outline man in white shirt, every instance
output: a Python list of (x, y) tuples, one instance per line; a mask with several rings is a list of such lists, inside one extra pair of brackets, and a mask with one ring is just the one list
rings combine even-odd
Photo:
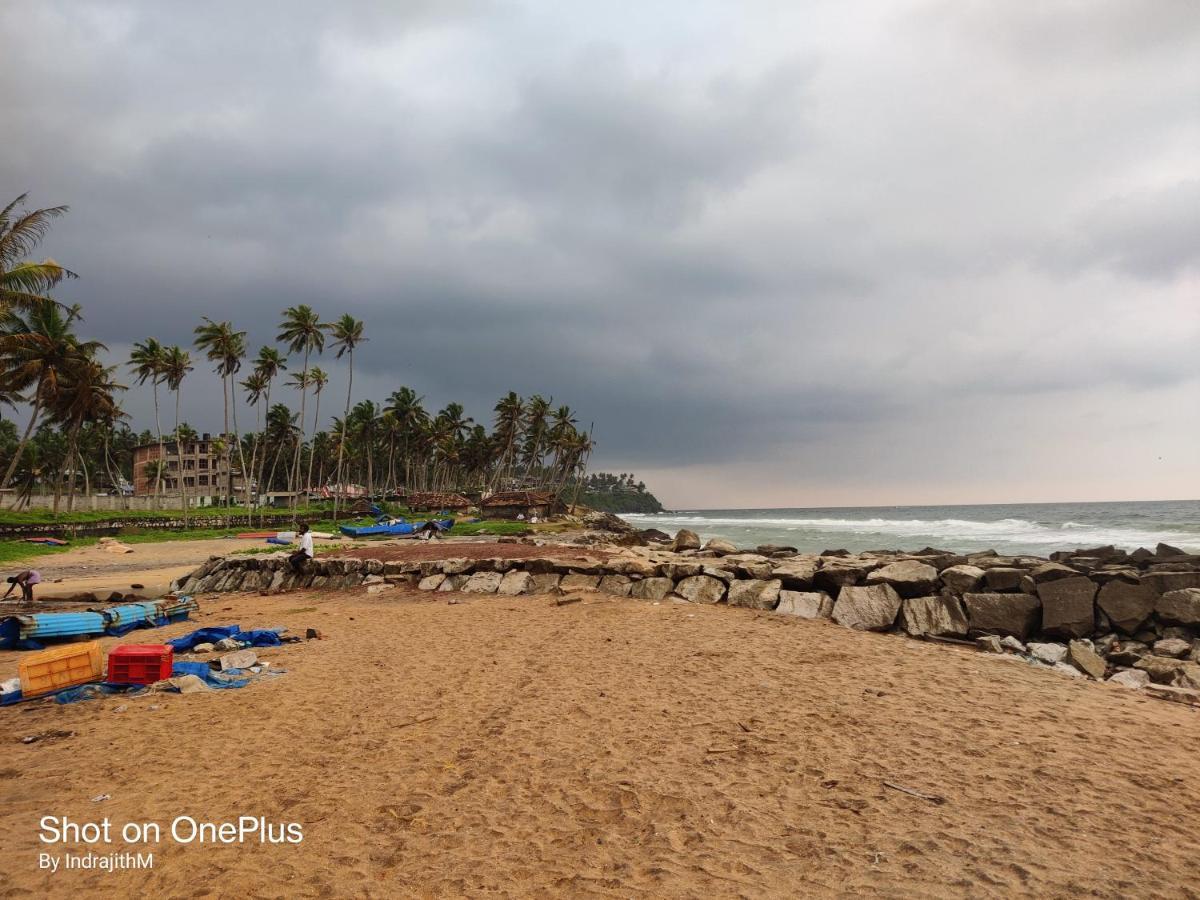
[(293, 572), (300, 572), (307, 561), (312, 559), (314, 555), (313, 538), (307, 523), (302, 523), (298, 528), (299, 548), (289, 556), (289, 563)]

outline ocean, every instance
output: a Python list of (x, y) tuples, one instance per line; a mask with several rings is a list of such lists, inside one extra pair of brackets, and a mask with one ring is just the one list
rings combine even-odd
[(1155, 501), (1151, 502), (1062, 503), (982, 505), (694, 510), (679, 510), (656, 514), (626, 514), (622, 517), (639, 528), (656, 528), (673, 534), (678, 528), (689, 528), (705, 539), (719, 535), (742, 547), (770, 544), (793, 546), (803, 553), (832, 549), (855, 551), (887, 549), (916, 550), (929, 546), (961, 553), (991, 549), (1003, 554), (1046, 555), (1054, 550), (1113, 545), (1130, 551), (1140, 546), (1153, 550), (1158, 541), (1200, 554), (1200, 501)]

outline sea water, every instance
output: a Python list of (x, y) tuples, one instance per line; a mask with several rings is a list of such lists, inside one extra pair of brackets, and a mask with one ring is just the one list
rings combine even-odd
[(1006, 554), (1047, 554), (1055, 550), (1111, 545), (1128, 550), (1165, 543), (1200, 554), (1200, 501), (1177, 501), (1011, 504), (1001, 505), (679, 510), (656, 514), (627, 514), (622, 517), (639, 528), (656, 528), (673, 534), (678, 528), (689, 528), (705, 539), (718, 536), (746, 548), (768, 543), (795, 547), (803, 553), (842, 548), (851, 551), (887, 549), (916, 550), (929, 546), (961, 553), (990, 549)]

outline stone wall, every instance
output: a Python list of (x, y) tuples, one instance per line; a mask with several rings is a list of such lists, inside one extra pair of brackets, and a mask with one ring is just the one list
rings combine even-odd
[(285, 555), (214, 558), (174, 586), (182, 593), (294, 589), (339, 589), (365, 584), (378, 593), (396, 585), (430, 591), (523, 595), (594, 591), (641, 600), (725, 604), (807, 618), (828, 618), (847, 627), (942, 640), (981, 638), (984, 649), (1017, 652), (1036, 662), (1096, 677), (1130, 668), (1158, 683), (1200, 686), (1200, 558), (1166, 546), (1129, 553), (1109, 547), (1055, 553), (1050, 557), (1007, 557), (991, 552), (963, 556), (931, 549), (909, 554), (899, 552), (798, 554), (786, 548), (759, 548), (760, 552), (741, 552), (719, 540), (697, 549), (689, 536), (667, 549), (607, 546), (608, 558), (455, 559), (453, 544), (446, 545), (447, 559), (415, 562), (334, 558), (313, 560), (300, 575), (287, 571)]

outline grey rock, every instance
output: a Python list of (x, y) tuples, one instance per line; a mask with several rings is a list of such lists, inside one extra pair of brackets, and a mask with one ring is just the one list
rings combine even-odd
[(859, 587), (852, 586), (842, 587), (834, 604), (833, 619), (840, 624), (858, 630), (869, 630), (880, 631), (889, 629), (894, 624), (901, 607), (901, 598), (889, 584), (879, 584)]
[(1182, 659), (1188, 656), (1191, 650), (1191, 642), (1175, 638), (1164, 638), (1154, 643), (1153, 648), (1153, 654), (1160, 656)]
[(1107, 680), (1107, 682), (1131, 689), (1139, 689), (1143, 688), (1150, 683), (1150, 677), (1145, 671), (1133, 669), (1127, 669), (1110, 676)]
[(940, 574), (943, 583), (955, 593), (960, 595), (975, 591), (984, 575), (983, 569), (973, 565), (962, 564), (949, 567), (942, 570)]
[(1068, 644), (1068, 659), (1076, 668), (1097, 680), (1103, 680), (1107, 667), (1105, 661), (1086, 642), (1074, 640)]
[(606, 593), (615, 596), (629, 596), (633, 582), (628, 576), (617, 574), (610, 574), (602, 577), (599, 584), (599, 589), (602, 593)]
[(1044, 582), (1038, 585), (1038, 595), (1042, 604), (1042, 630), (1048, 635), (1081, 638), (1091, 635), (1095, 628), (1095, 616), (1094, 601), (1097, 585), (1089, 579), (1081, 575)]
[(1052, 666), (1053, 670), (1061, 674), (1074, 678), (1085, 678), (1087, 677), (1083, 671), (1073, 666), (1066, 663), (1057, 663)]
[(929, 594), (938, 583), (938, 572), (934, 567), (915, 560), (902, 560), (882, 567), (871, 572), (866, 577), (866, 585), (890, 584), (901, 597), (920, 597)]
[(463, 593), (495, 593), (498, 589), (502, 580), (502, 574), (492, 571), (477, 572), (470, 576), (466, 583), (462, 588)]
[(1051, 665), (1066, 661), (1068, 653), (1067, 645), (1053, 643), (1042, 643), (1030, 642), (1027, 647), (1029, 654), (1038, 661)]
[(445, 580), (447, 576), (441, 573), (436, 573), (421, 579), (417, 584), (418, 590), (425, 591), (433, 591), (438, 589)]
[(844, 586), (857, 585), (872, 567), (845, 561), (837, 557), (823, 558), (820, 566), (814, 574), (813, 584), (815, 588), (835, 594)]
[(778, 580), (750, 579), (731, 582), (728, 590), (728, 605), (770, 610), (774, 608), (778, 600), (782, 583)]
[(992, 567), (985, 570), (984, 580), (990, 590), (1000, 592), (1014, 592), (1020, 590), (1020, 580), (1025, 573), (1024, 569), (1009, 567)]
[(675, 551), (694, 550), (699, 550), (701, 547), (701, 542), (699, 537), (695, 532), (688, 529), (680, 529), (675, 536), (673, 543), (673, 548)]
[(525, 571), (517, 570), (512, 570), (504, 574), (497, 589), (497, 593), (506, 596), (516, 596), (531, 593), (535, 576)]
[(1176, 679), (1184, 674), (1185, 666), (1189, 664), (1177, 659), (1152, 655), (1141, 657), (1134, 665), (1135, 669), (1145, 671), (1153, 682), (1157, 684), (1172, 684)]
[(210, 653), (214, 651), (215, 647), (213, 643), (205, 642), (196, 644), (192, 649), (192, 652), (197, 653)]
[(1200, 588), (1190, 587), (1171, 591), (1161, 595), (1156, 602), (1155, 610), (1159, 619), (1163, 622), (1186, 625), (1200, 625)]
[(781, 590), (779, 594), (779, 602), (775, 612), (807, 619), (828, 618), (832, 616), (834, 604), (829, 595), (823, 592), (804, 592), (788, 590)]
[(1140, 583), (1148, 585), (1157, 595), (1192, 588), (1200, 588), (1200, 572), (1147, 572), (1140, 575)]
[(1153, 612), (1157, 595), (1149, 585), (1139, 583), (1131, 584), (1121, 580), (1112, 580), (1103, 585), (1095, 601), (1115, 627), (1127, 634), (1134, 634)]
[(562, 592), (560, 587), (561, 579), (560, 575), (553, 573), (539, 573), (533, 575), (532, 585), (530, 593), (537, 594), (558, 594)]
[(1051, 581), (1074, 577), (1080, 574), (1075, 570), (1062, 564), (1054, 562), (1050, 562), (1034, 567), (1029, 574), (1036, 584), (1040, 584)]
[(670, 578), (655, 577), (643, 579), (634, 583), (631, 588), (630, 596), (637, 599), (660, 601), (670, 594), (675, 585)]
[(473, 561), (463, 558), (452, 558), (440, 561), (439, 569), (442, 573), (448, 575), (462, 574), (467, 572), (473, 567)]
[(214, 642), (213, 649), (217, 651), (237, 651), (242, 647), (241, 643), (232, 637), (227, 637)]
[(559, 585), (562, 590), (567, 593), (582, 591), (596, 590), (600, 582), (600, 576), (587, 574), (571, 573), (563, 576)]
[(1026, 652), (1026, 645), (1014, 637), (1010, 635), (1001, 638), (1001, 646), (1006, 650), (1013, 653), (1022, 654)]
[(968, 593), (963, 598), (971, 631), (1015, 636), (1023, 640), (1038, 628), (1041, 616), (1041, 605), (1038, 598), (1025, 594), (1004, 594)]
[(957, 597), (939, 595), (903, 599), (901, 614), (902, 625), (908, 634), (915, 637), (927, 635), (963, 637), (968, 633), (969, 625), (963, 605)]
[(689, 602), (711, 604), (719, 603), (725, 597), (726, 585), (722, 580), (706, 575), (695, 575), (682, 579), (676, 583), (674, 590), (676, 594)]
[(713, 538), (703, 545), (703, 550), (724, 556), (725, 555), (737, 553), (738, 549), (734, 544), (721, 538)]
[(440, 592), (453, 592), (460, 591), (471, 577), (465, 574), (446, 575), (437, 589)]
[(982, 635), (976, 639), (976, 644), (982, 651), (999, 654), (1005, 652), (1001, 643), (1000, 638), (994, 635)]
[(1110, 664), (1120, 666), (1132, 666), (1139, 660), (1151, 652), (1148, 644), (1133, 640), (1121, 640), (1107, 653), (1107, 658)]
[(772, 567), (770, 576), (780, 580), (784, 588), (792, 591), (803, 592), (811, 591), (813, 587), (818, 564), (816, 560), (788, 560), (781, 562), (777, 562)]

